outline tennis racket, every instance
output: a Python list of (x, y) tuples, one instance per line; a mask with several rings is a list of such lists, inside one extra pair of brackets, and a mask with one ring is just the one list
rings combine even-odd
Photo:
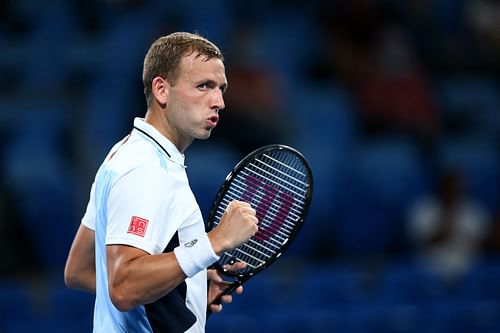
[[(218, 225), (227, 207), (232, 200), (247, 201), (256, 211), (256, 215), (259, 221), (259, 231), (245, 243), (230, 251), (223, 253), (220, 258), (212, 267), (233, 280), (226, 290), (219, 297), (230, 294), (237, 288), (249, 279), (268, 267), (279, 258), (289, 246), (303, 224), (312, 198), (313, 181), (311, 168), (303, 155), (295, 149), (284, 145), (275, 144), (262, 147), (252, 152), (240, 161), (228, 175), (215, 197), (208, 219), (208, 230), (210, 231)], [(227, 266), (241, 261), (246, 264), (244, 269), (235, 272), (228, 270)]]

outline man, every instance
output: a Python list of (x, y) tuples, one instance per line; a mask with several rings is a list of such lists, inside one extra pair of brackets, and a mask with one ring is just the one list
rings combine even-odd
[[(222, 278), (213, 271), (209, 271), (211, 282), (207, 290), (207, 267), (217, 260), (219, 255), (247, 241), (258, 230), (255, 212), (248, 203), (234, 201), (230, 203), (218, 227), (207, 234), (199, 208), (189, 186), (184, 165), (184, 152), (195, 139), (207, 139), (219, 120), (219, 111), (225, 107), (223, 97), (227, 84), (222, 54), (214, 44), (202, 37), (187, 33), (174, 33), (154, 41), (144, 60), (143, 77), (144, 89), (148, 108), (144, 119), (135, 119), (133, 132), (113, 147), (98, 171), (92, 187), (88, 206), (69, 253), (65, 269), (65, 279), (67, 286), (95, 293), (94, 332), (204, 332), (207, 303), (210, 311), (219, 312), (222, 306), (212, 303), (225, 287)], [(223, 296), (220, 301), (227, 303), (231, 301), (231, 296)]]

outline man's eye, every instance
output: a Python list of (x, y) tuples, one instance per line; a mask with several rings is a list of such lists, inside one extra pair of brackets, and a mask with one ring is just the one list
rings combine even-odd
[(205, 90), (209, 89), (209, 85), (206, 83), (202, 83), (204, 84), (201, 84), (197, 87), (201, 90)]

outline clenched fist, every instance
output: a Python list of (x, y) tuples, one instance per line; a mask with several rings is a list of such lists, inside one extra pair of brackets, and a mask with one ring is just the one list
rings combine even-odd
[(249, 203), (235, 200), (233, 200), (228, 205), (217, 227), (208, 233), (212, 246), (217, 255), (221, 255), (224, 252), (235, 248), (244, 243), (254, 235), (258, 230), (258, 220), (256, 216), (256, 211), (251, 207)]

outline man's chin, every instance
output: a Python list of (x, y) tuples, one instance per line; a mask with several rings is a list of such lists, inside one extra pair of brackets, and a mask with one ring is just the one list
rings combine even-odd
[(209, 138), (210, 138), (211, 134), (211, 130), (213, 129), (209, 129), (205, 131), (196, 137), (196, 139), (201, 140), (205, 140)]

